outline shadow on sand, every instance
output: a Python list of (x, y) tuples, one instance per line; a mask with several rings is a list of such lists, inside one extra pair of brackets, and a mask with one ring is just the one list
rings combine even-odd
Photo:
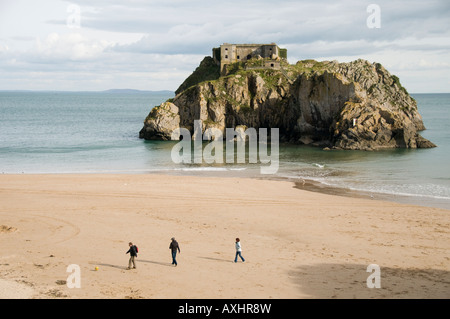
[(137, 259), (138, 264), (139, 263), (141, 262), (155, 264), (164, 266), (168, 266), (173, 267), (173, 265), (171, 263), (165, 262), (152, 261), (148, 260)]
[(211, 257), (207, 257), (199, 256), (198, 258), (209, 260), (224, 262), (230, 263), (234, 261), (233, 260), (232, 258), (230, 259), (224, 259)]
[(380, 266), (380, 288), (368, 288), (367, 282), (370, 275), (370, 282), (374, 282), (372, 280), (374, 272), (367, 272), (368, 265), (356, 264), (317, 264), (313, 265), (304, 265), (289, 274), (298, 285), (300, 290), (314, 298), (356, 298), (360, 299), (379, 298), (397, 299), (404, 298), (418, 298), (422, 299), (429, 298), (439, 299), (443, 298), (446, 299), (450, 298), (450, 272), (445, 270), (410, 268), (393, 268)]
[[(124, 266), (98, 262), (89, 262), (90, 264), (99, 266), (108, 267), (124, 270), (126, 270), (128, 269), (127, 262)], [(139, 264), (140, 263), (148, 263), (160, 265), (164, 266), (168, 266), (172, 267), (171, 263), (167, 263), (155, 261), (140, 259), (136, 259), (137, 267)]]
[(98, 263), (90, 262), (90, 264), (91, 264), (99, 266), (109, 267), (118, 269), (125, 270), (127, 269), (127, 266), (122, 266), (110, 264), (104, 263)]

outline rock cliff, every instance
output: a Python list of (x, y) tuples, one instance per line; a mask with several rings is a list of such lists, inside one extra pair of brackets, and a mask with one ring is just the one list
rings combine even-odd
[(193, 132), (194, 120), (203, 120), (203, 130), (210, 128), (217, 128), (225, 132), (225, 128), (241, 125), (256, 128), (279, 128), (281, 141), (306, 144), (338, 149), (376, 150), (386, 148), (422, 148), (435, 147), (434, 144), (420, 136), (418, 132), (425, 129), (415, 101), (401, 85), (398, 78), (390, 73), (379, 63), (370, 63), (364, 60), (358, 60), (348, 63), (339, 63), (335, 61), (318, 62), (313, 60), (300, 61), (293, 65), (281, 60), (281, 69), (264, 68), (264, 59), (256, 59), (233, 64), (228, 68), (225, 76), (219, 76), (209, 58), (205, 58), (195, 72), (180, 86), (175, 97), (153, 108), (145, 121), (139, 136), (145, 139), (170, 139), (173, 130), (180, 127), (186, 128)]

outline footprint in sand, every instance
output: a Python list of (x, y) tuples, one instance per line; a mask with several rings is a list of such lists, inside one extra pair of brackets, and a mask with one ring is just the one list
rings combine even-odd
[(14, 232), (18, 229), (17, 228), (4, 225), (0, 225), (0, 233), (7, 233)]

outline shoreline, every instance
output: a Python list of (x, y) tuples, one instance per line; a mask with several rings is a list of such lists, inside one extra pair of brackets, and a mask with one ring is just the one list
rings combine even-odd
[(450, 210), (450, 205), (449, 200), (435, 198), (431, 198), (428, 196), (419, 196), (407, 195), (391, 194), (349, 189), (345, 188), (337, 187), (310, 180), (305, 180), (305, 183), (301, 182), (294, 182), (296, 188), (319, 193), (354, 198), (361, 198), (365, 199), (387, 201), (400, 204), (405, 204), (426, 207)]
[[(450, 217), (448, 210), (357, 198), (349, 198), (297, 189), (292, 182), (254, 179), (143, 174), (24, 174), (20, 175), (0, 175), (1, 222), (0, 273), (0, 298), (160, 298), (164, 299), (231, 298), (251, 299), (256, 298), (450, 298)], [(381, 289), (371, 289), (366, 286), (367, 266), (376, 263), (381, 267)], [(73, 264), (80, 265), (82, 280), (81, 289), (70, 289), (65, 284), (68, 277), (67, 267)], [(139, 246), (138, 269), (127, 271), (128, 257), (125, 253), (131, 240)], [(172, 267), (168, 248), (171, 236), (177, 238), (181, 248), (177, 267)], [(235, 237), (241, 238), (245, 263), (233, 263)], [(8, 287), (22, 288), (8, 295)]]
[[(388, 201), (394, 203), (419, 206), (424, 207), (437, 208), (450, 210), (450, 199), (445, 199), (435, 198), (428, 196), (420, 196), (397, 194), (392, 194), (359, 190), (340, 187), (327, 184), (309, 179), (299, 178), (277, 177), (269, 177), (247, 176), (232, 175), (228, 176), (222, 175), (218, 172), (190, 173), (184, 173), (168, 171), (166, 175), (177, 176), (209, 177), (230, 178), (245, 178), (261, 180), (265, 180), (289, 182), (293, 183), (295, 188), (302, 190), (329, 195), (333, 195), (350, 198), (358, 198), (372, 200)], [(153, 174), (158, 175), (162, 172), (146, 172), (146, 174)]]
[[(393, 194), (353, 189), (330, 185), (317, 181), (305, 178), (278, 177), (262, 177), (254, 175), (245, 176), (247, 175), (236, 174), (239, 170), (232, 172), (226, 169), (223, 171), (207, 171), (203, 172), (199, 171), (194, 172), (182, 171), (167, 170), (154, 170), (156, 171), (140, 170), (132, 171), (126, 170), (118, 172), (116, 171), (90, 172), (60, 172), (50, 173), (46, 172), (40, 173), (4, 173), (1, 175), (95, 175), (157, 175), (180, 176), (203, 177), (232, 178), (238, 178), (262, 180), (281, 181), (293, 183), (295, 188), (302, 190), (329, 195), (333, 195), (350, 198), (359, 198), (371, 200), (376, 200), (387, 201), (395, 203), (450, 210), (450, 199), (439, 198), (423, 195), (425, 196), (402, 194)], [(229, 175), (220, 174), (224, 172), (229, 173), (234, 172)]]

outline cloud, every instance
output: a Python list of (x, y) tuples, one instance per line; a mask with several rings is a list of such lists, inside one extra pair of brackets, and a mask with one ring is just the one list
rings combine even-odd
[(9, 51), (9, 47), (6, 45), (4, 45), (0, 44), (0, 54), (5, 53)]
[[(8, 79), (28, 76), (27, 71), (48, 81), (47, 85), (68, 86), (81, 89), (109, 89), (108, 85), (142, 88), (154, 85), (161, 89), (175, 89), (195, 68), (205, 55), (211, 55), (211, 49), (225, 42), (234, 43), (276, 43), (288, 49), (289, 60), (293, 63), (300, 59), (337, 59), (363, 58), (385, 64), (406, 78), (405, 82), (410, 82), (420, 89), (420, 79), (407, 79), (420, 73), (423, 78), (432, 79), (432, 73), (437, 75), (435, 86), (442, 91), (447, 89), (441, 84), (442, 70), (450, 71), (448, 53), (450, 42), (450, 2), (443, 0), (417, 1), (376, 1), (381, 9), (381, 29), (371, 29), (367, 27), (367, 6), (375, 1), (370, 0), (348, 0), (300, 1), (296, 0), (268, 1), (231, 0), (226, 2), (170, 0), (163, 1), (75, 0), (68, 2), (45, 0), (31, 8), (40, 14), (34, 14), (19, 6), (12, 12), (12, 5), (4, 7), (12, 14), (0, 13), (0, 86), (9, 84)], [(80, 7), (80, 29), (67, 28), (68, 8), (71, 4)], [(408, 67), (420, 70), (414, 73), (406, 73)], [(21, 24), (14, 21), (14, 15), (20, 15)], [(128, 86), (124, 81), (130, 81)]]
[[(198, 54), (209, 52), (211, 48), (224, 42), (239, 43), (266, 43), (276, 42), (291, 47), (309, 46), (308, 51), (311, 57), (324, 55), (324, 51), (329, 50), (328, 55), (337, 55), (332, 51), (338, 46), (340, 51), (346, 48), (340, 44), (347, 42), (347, 53), (354, 51), (365, 51), (357, 46), (362, 43), (366, 43), (367, 51), (380, 49), (372, 42), (384, 42), (399, 45), (399, 40), (407, 38), (416, 38), (416, 45), (429, 50), (428, 44), (421, 44), (421, 41), (431, 37), (450, 37), (449, 24), (450, 6), (438, 1), (423, 3), (418, 1), (406, 3), (397, 1), (385, 2), (381, 5), (381, 17), (382, 27), (378, 29), (368, 29), (366, 21), (369, 14), (366, 10), (369, 2), (361, 1), (351, 1), (341, 2), (329, 1), (313, 3), (307, 3), (300, 1), (291, 1), (277, 2), (276, 6), (268, 2), (256, 3), (243, 1), (237, 10), (233, 2), (229, 6), (213, 3), (207, 9), (195, 7), (182, 11), (172, 10), (169, 15), (161, 6), (157, 11), (159, 17), (155, 20), (150, 17), (147, 22), (139, 21), (135, 23), (125, 17), (130, 16), (125, 12), (122, 23), (108, 23), (116, 26), (125, 24), (139, 26), (147, 31), (145, 36), (135, 43), (115, 46), (114, 50), (121, 52), (158, 53), (173, 54)], [(94, 19), (91, 27), (109, 28)]]
[(46, 39), (42, 40), (38, 38), (36, 42), (35, 52), (36, 52), (34, 56), (39, 60), (46, 61), (55, 61), (65, 60), (74, 61), (91, 60), (99, 57), (107, 48), (112, 46), (112, 43), (104, 40), (91, 40), (83, 36), (79, 33), (70, 33), (66, 34), (50, 33)]

